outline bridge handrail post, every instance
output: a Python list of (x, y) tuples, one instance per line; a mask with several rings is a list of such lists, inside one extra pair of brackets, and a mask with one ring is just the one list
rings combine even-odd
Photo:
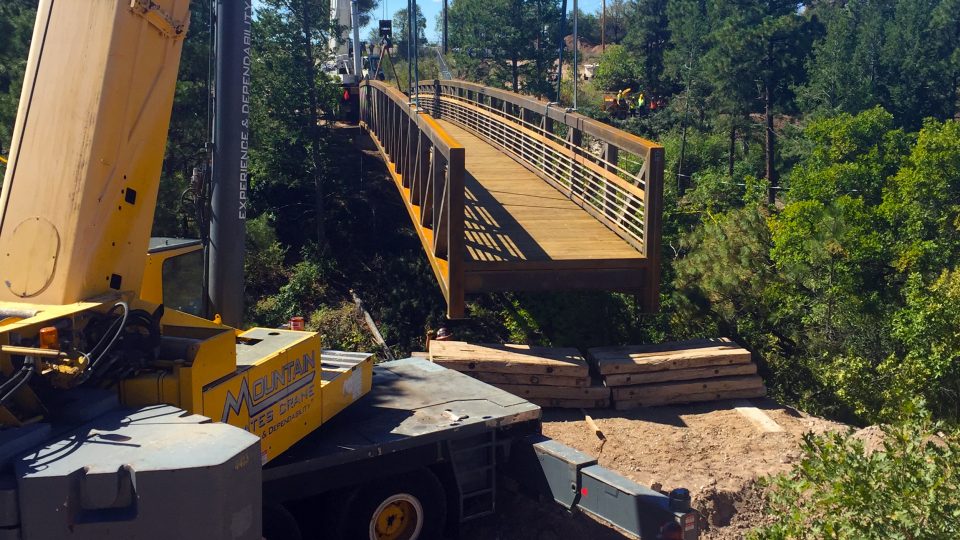
[(572, 152), (572, 156), (570, 162), (570, 193), (571, 197), (583, 198), (583, 188), (582, 181), (579, 177), (577, 158), (582, 153), (583, 132), (576, 127), (568, 124), (567, 137), (567, 141)]
[(433, 117), (437, 119), (441, 118), (441, 111), (440, 107), (441, 103), (440, 101), (441, 89), (440, 81), (435, 78), (433, 88), (434, 92), (433, 99)]
[(448, 197), (446, 202), (449, 214), (448, 237), (448, 256), (449, 280), (448, 317), (452, 318), (463, 317), (465, 306), (463, 282), (464, 277), (465, 237), (464, 223), (465, 175), (465, 152), (463, 147), (449, 149), (447, 176), (448, 187), (447, 191)]
[[(664, 147), (650, 148), (647, 158), (647, 165), (645, 182), (644, 221), (644, 254), (647, 259), (648, 283), (659, 284), (660, 275), (663, 193), (664, 165)], [(644, 308), (648, 311), (656, 311), (659, 307), (659, 287), (655, 286), (648, 289)]]
[[(619, 162), (619, 148), (615, 145), (608, 142), (603, 142), (603, 159), (605, 163), (605, 167), (608, 171), (615, 172)], [(607, 184), (605, 190), (605, 198), (604, 202), (606, 211), (612, 214), (617, 211), (616, 191), (612, 185)]]

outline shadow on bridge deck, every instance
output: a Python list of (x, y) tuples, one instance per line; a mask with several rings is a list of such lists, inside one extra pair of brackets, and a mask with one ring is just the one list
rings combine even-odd
[(438, 120), (438, 124), (465, 148), (464, 207), (465, 256), (464, 283), (466, 292), (581, 289), (640, 290), (645, 283), (646, 257), (561, 192), (507, 155), (464, 129), (444, 120)]

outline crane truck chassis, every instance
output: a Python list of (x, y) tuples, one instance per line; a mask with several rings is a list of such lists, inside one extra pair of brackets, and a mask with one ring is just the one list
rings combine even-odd
[[(455, 534), (458, 524), (496, 512), (497, 479), (506, 476), (572, 510), (583, 511), (636, 537), (655, 538), (664, 523), (679, 523), (684, 540), (697, 538), (696, 518), (682, 489), (665, 496), (598, 466), (595, 459), (540, 435), (540, 408), (520, 398), (419, 358), (376, 364), (369, 354), (322, 350), (318, 333), (265, 328), (242, 331), (189, 313), (181, 279), (163, 288), (175, 260), (200, 248), (176, 240), (148, 244), (180, 52), (189, 24), (188, 0), (41, 0), (0, 203), (0, 506), (0, 539), (178, 538), (190, 540), (311, 538), (430, 539)], [(245, 141), (220, 131), (214, 145), (243, 145)]]

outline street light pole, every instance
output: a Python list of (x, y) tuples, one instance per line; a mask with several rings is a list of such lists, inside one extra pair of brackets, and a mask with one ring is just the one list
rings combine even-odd
[(578, 64), (578, 53), (579, 49), (578, 42), (578, 0), (573, 0), (573, 85), (573, 109), (577, 111), (578, 103), (578, 85), (579, 81)]

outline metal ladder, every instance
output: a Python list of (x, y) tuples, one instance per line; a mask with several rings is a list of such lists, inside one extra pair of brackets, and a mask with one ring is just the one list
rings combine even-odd
[(460, 508), (460, 521), (464, 522), (493, 514), (495, 510), (496, 490), (496, 430), (491, 430), (485, 434), (458, 440), (450, 441), (449, 446), (453, 471), (457, 480)]

